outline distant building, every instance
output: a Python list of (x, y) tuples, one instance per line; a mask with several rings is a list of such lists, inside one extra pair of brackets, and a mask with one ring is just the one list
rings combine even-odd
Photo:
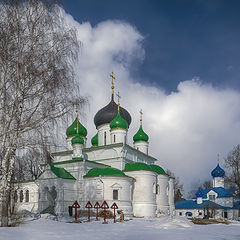
[(123, 210), (126, 215), (131, 215), (139, 217), (143, 217), (147, 216), (154, 217), (160, 214), (173, 214), (174, 210), (174, 192), (173, 179), (167, 175), (161, 167), (155, 164), (157, 160), (148, 154), (149, 137), (143, 130), (141, 117), (139, 130), (133, 137), (133, 147), (127, 144), (127, 135), (131, 120), (129, 112), (114, 102), (114, 87), (112, 84), (112, 95), (110, 103), (98, 111), (94, 118), (94, 122), (98, 133), (91, 139), (92, 147), (86, 147), (87, 137), (87, 129), (80, 123), (77, 115), (75, 121), (68, 128), (66, 132), (67, 136), (67, 151), (52, 153), (53, 161), (51, 164), (42, 164), (41, 167), (43, 171), (37, 180), (28, 182), (16, 183), (15, 202), (18, 210), (26, 209), (30, 211), (39, 212), (44, 212), (51, 211), (60, 215), (67, 215), (69, 207), (73, 204), (76, 199), (80, 203), (81, 209), (85, 209), (85, 206), (88, 200), (93, 204), (97, 201), (101, 203), (105, 199), (110, 206), (115, 201), (119, 208)]
[(224, 183), (224, 179), (225, 171), (220, 167), (219, 162), (216, 167), (211, 173), (213, 180), (213, 188), (207, 189), (201, 189), (199, 188), (195, 195), (196, 197), (190, 200), (183, 200), (175, 203), (176, 213), (177, 216), (186, 216), (198, 218), (224, 218), (232, 220), (237, 220), (239, 216), (238, 214), (239, 210), (239, 197), (236, 196), (233, 190), (225, 188)]

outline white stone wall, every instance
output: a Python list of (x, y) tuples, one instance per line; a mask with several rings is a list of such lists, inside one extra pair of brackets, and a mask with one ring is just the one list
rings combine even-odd
[(157, 213), (158, 215), (163, 214), (169, 214), (170, 208), (169, 210), (168, 192), (168, 183), (169, 177), (166, 175), (161, 175), (163, 174), (159, 175), (158, 174), (157, 181), (157, 192), (156, 197), (157, 209)]
[(222, 177), (217, 177), (213, 178), (213, 187), (217, 187), (215, 188), (219, 187), (223, 187), (224, 189), (224, 178)]
[[(32, 212), (37, 212), (38, 210), (38, 185), (33, 181), (29, 181), (25, 182), (17, 183), (14, 184), (14, 188), (17, 194), (17, 199), (16, 203), (13, 199), (13, 203), (15, 206), (16, 211), (20, 211), (25, 210)], [(29, 192), (29, 200), (27, 203), (26, 195), (27, 189)], [(20, 200), (20, 194), (21, 190), (23, 194), (23, 199), (21, 203)], [(14, 200), (14, 197), (13, 198)]]
[[(97, 128), (98, 132), (98, 146), (102, 146), (106, 145), (111, 144), (110, 132), (110, 128), (109, 124), (104, 124), (102, 125), (101, 125)], [(106, 140), (104, 136), (106, 135)]]
[(170, 209), (170, 214), (173, 215), (174, 215), (175, 208), (174, 199), (174, 179), (170, 177), (169, 180), (169, 186), (168, 197)]
[(135, 142), (134, 144), (134, 148), (148, 155), (148, 142), (144, 142), (142, 141), (140, 142)]
[(114, 129), (110, 131), (111, 143), (112, 144), (121, 143), (126, 144), (127, 142), (127, 130), (123, 129)]
[(140, 170), (138, 171), (131, 171), (125, 172), (125, 174), (135, 179), (133, 187), (133, 202), (132, 200), (133, 208), (133, 212), (134, 216), (139, 217), (155, 217), (156, 215), (157, 208), (156, 201), (156, 193), (157, 175), (156, 173), (151, 171)]

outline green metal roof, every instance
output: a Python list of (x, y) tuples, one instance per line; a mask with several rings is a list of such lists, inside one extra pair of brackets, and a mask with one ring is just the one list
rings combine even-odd
[(136, 163), (127, 163), (125, 166), (125, 167), (124, 171), (135, 171), (142, 170), (153, 171), (155, 172), (150, 166), (144, 163), (138, 162)]
[(117, 115), (115, 117), (110, 123), (110, 128), (113, 129), (126, 129), (128, 128), (128, 124), (126, 120), (122, 117), (119, 111), (118, 111)]
[[(77, 117), (76, 118), (72, 124), (67, 128), (66, 133), (67, 137), (71, 137), (75, 136), (79, 133), (80, 136), (82, 137), (86, 137), (87, 135), (87, 130), (79, 121)], [(77, 129), (77, 125), (78, 127), (78, 132)]]
[(143, 131), (142, 125), (140, 125), (140, 127), (138, 131), (133, 137), (133, 141), (136, 142), (137, 142), (141, 141), (148, 142), (149, 138), (147, 134)]
[(94, 147), (98, 146), (98, 132), (91, 140), (92, 146), (96, 146)]
[(67, 179), (76, 180), (76, 178), (71, 175), (68, 171), (63, 168), (58, 168), (56, 167), (52, 164), (50, 164), (51, 171), (58, 177), (63, 179)]
[(72, 138), (71, 142), (73, 143), (71, 144), (84, 144), (84, 141), (82, 137), (78, 134), (76, 136)]
[(126, 176), (121, 170), (113, 168), (92, 168), (94, 169), (90, 169), (86, 175), (83, 177), (96, 177), (101, 175), (102, 176), (122, 176), (126, 177)]
[(153, 171), (157, 172), (155, 173), (166, 175), (166, 171), (165, 173), (164, 169), (157, 165), (152, 165), (154, 164), (150, 165), (149, 165)]

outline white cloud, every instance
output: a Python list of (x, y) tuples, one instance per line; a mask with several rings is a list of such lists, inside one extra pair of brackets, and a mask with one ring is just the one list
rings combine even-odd
[(210, 176), (211, 171), (216, 165), (218, 152), (223, 158), (232, 147), (240, 142), (240, 93), (229, 89), (217, 89), (209, 85), (205, 85), (195, 79), (179, 83), (177, 91), (167, 94), (162, 90), (150, 85), (148, 86), (142, 84), (136, 79), (131, 79), (130, 74), (132, 61), (144, 61), (144, 50), (142, 44), (143, 36), (132, 26), (125, 22), (107, 20), (93, 27), (89, 22), (79, 23), (74, 21), (71, 16), (67, 15), (67, 21), (77, 28), (79, 38), (83, 44), (76, 72), (82, 94), (89, 98), (89, 109), (85, 113), (85, 117), (81, 120), (88, 130), (88, 143), (95, 134), (96, 130), (93, 121), (94, 114), (110, 101), (111, 91), (111, 80), (109, 76), (112, 71), (116, 74), (116, 92), (120, 91), (121, 97), (121, 105), (131, 113), (132, 119), (128, 139), (130, 146), (132, 142), (132, 137), (139, 127), (139, 108), (144, 110), (144, 128), (150, 138), (150, 154), (159, 159), (158, 163), (166, 169), (167, 167), (176, 174), (188, 189), (192, 182), (196, 182), (199, 178), (203, 181)]

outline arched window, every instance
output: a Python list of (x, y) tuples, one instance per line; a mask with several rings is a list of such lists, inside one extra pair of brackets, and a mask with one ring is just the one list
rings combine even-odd
[(18, 200), (18, 195), (17, 190), (15, 190), (14, 195), (14, 202), (16, 203)]
[(156, 186), (156, 194), (160, 194), (160, 188), (158, 184)]
[(106, 132), (104, 132), (104, 145), (106, 145)]
[(118, 190), (113, 190), (113, 200), (118, 200)]
[(25, 195), (25, 201), (28, 202), (29, 202), (29, 190), (26, 190)]
[(114, 144), (116, 141), (116, 135), (114, 133)]
[(20, 202), (23, 202), (24, 195), (23, 194), (23, 190), (21, 190), (20, 193)]

